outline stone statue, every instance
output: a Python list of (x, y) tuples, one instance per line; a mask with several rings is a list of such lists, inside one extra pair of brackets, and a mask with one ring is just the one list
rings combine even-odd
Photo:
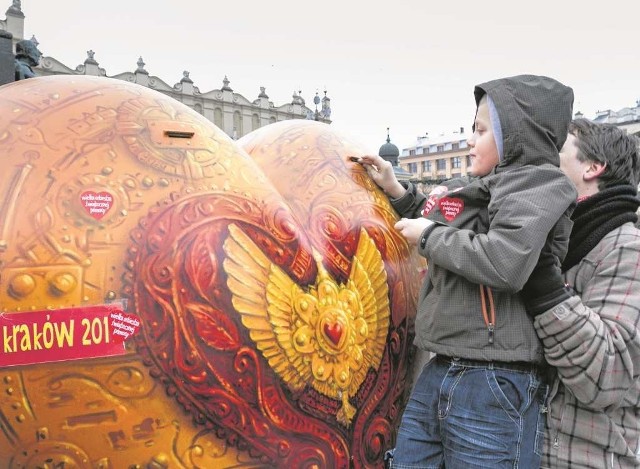
[(11, 5), (7, 11), (7, 13), (11, 13), (19, 15), (17, 16), (23, 15), (21, 8), (21, 1), (19, 0), (13, 0)]
[(42, 54), (37, 47), (37, 45), (31, 40), (21, 40), (16, 44), (15, 67), (15, 79), (16, 81), (28, 78), (31, 78), (36, 76), (32, 68), (39, 64)]

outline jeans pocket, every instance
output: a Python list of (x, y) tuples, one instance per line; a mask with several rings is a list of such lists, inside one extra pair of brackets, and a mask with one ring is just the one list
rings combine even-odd
[(519, 419), (531, 404), (531, 401), (537, 393), (537, 389), (532, 389), (532, 375), (528, 373), (497, 369), (486, 369), (488, 384), (496, 400), (507, 414), (514, 419)]

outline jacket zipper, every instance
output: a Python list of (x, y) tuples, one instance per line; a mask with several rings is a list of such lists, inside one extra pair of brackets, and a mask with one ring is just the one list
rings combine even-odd
[[(483, 285), (479, 285), (480, 289), (481, 304), (483, 317), (488, 330), (488, 344), (494, 344), (495, 328), (496, 319), (495, 314), (495, 308), (492, 294), (491, 290), (487, 287)], [(487, 302), (489, 306), (489, 311), (487, 311)]]
[[(562, 422), (564, 418), (564, 406), (561, 407), (560, 419), (559, 422), (560, 422), (558, 427), (552, 427), (553, 420), (551, 414), (551, 403), (557, 394), (559, 386), (559, 378), (555, 377), (553, 382), (551, 386), (551, 389), (547, 398), (546, 406), (548, 415), (547, 416), (547, 421), (549, 426), (552, 431), (553, 439), (553, 447), (556, 451), (559, 447), (559, 431), (562, 426)], [(566, 396), (563, 397), (566, 399)]]

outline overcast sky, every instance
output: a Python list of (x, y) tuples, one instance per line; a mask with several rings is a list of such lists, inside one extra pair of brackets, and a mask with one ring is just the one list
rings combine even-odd
[[(640, 0), (602, 0), (595, 2), (571, 0), (489, 0), (481, 1), (457, 0), (326, 0), (319, 2), (284, 0), (113, 0), (103, 1), (73, 0), (22, 0), (26, 38), (35, 35), (45, 56), (52, 56), (72, 68), (84, 61), (90, 48), (108, 76), (135, 70), (138, 57), (142, 55), (146, 70), (171, 85), (178, 83), (185, 69), (201, 92), (219, 89), (226, 74), (234, 91), (253, 101), (263, 85), (276, 106), (290, 102), (294, 91), (301, 90), (308, 106), (313, 108), (313, 95), (326, 89), (332, 104), (333, 126), (375, 152), (386, 139), (386, 127), (390, 127), (391, 139), (400, 149), (413, 145), (417, 137), (428, 132), (432, 136), (470, 126), (475, 109), (472, 90), (474, 85), (494, 78), (524, 73), (550, 75), (575, 89), (574, 110), (593, 118), (596, 111), (634, 106), (640, 95)], [(12, 0), (4, 0), (6, 10)]]

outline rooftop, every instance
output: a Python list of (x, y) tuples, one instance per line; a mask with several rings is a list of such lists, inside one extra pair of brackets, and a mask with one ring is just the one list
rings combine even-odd
[(464, 141), (470, 136), (465, 132), (462, 126), (459, 131), (455, 131), (447, 133), (443, 133), (436, 135), (431, 135), (427, 133), (423, 136), (418, 136), (415, 144), (411, 147), (403, 148), (403, 152), (413, 149), (422, 148), (433, 145), (438, 145), (448, 143)]
[(592, 119), (594, 121), (592, 122), (613, 124), (616, 125), (640, 121), (640, 100), (638, 100), (635, 107), (626, 107), (616, 111), (609, 110), (599, 111), (596, 113), (596, 117)]

